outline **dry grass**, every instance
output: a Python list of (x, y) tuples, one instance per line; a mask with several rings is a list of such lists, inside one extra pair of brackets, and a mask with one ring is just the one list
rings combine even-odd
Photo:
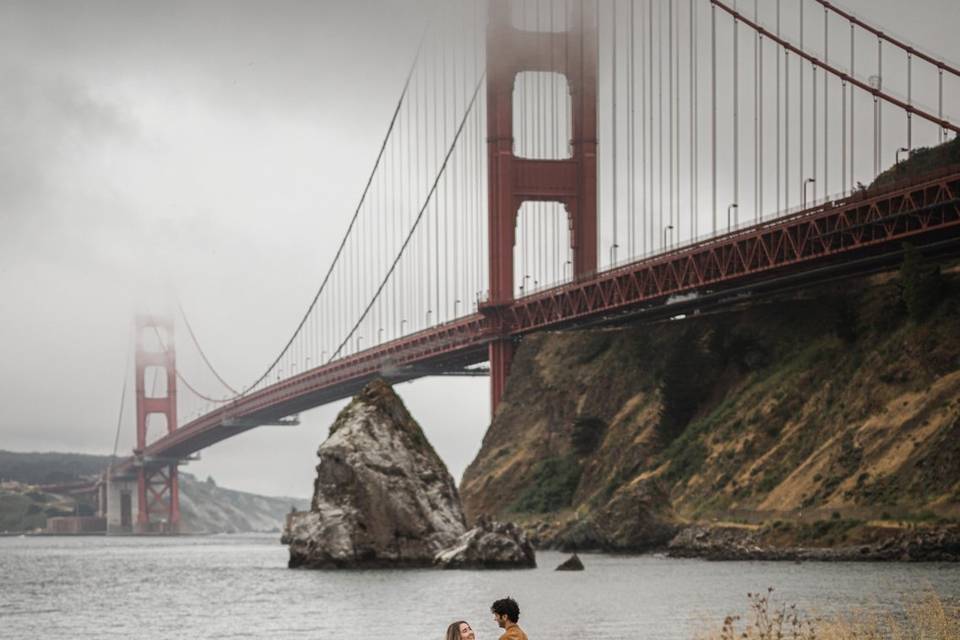
[(771, 599), (773, 589), (769, 588), (766, 594), (748, 594), (749, 612), (745, 618), (738, 615), (725, 617), (720, 631), (700, 636), (701, 640), (954, 640), (960, 640), (960, 606), (948, 604), (935, 593), (928, 591), (904, 606), (904, 615), (896, 616), (892, 614), (879, 615), (856, 611), (829, 618), (810, 618), (799, 612), (795, 605), (778, 604)]

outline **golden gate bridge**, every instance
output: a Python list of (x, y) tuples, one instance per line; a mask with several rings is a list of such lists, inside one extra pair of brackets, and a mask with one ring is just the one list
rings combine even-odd
[(177, 368), (173, 316), (139, 316), (135, 322), (136, 445), (131, 456), (115, 461), (100, 488), (100, 503), (113, 531), (176, 532), (179, 526), (178, 464), (204, 448), (260, 425), (292, 423), (305, 410), (351, 396), (376, 376), (395, 382), (437, 375), (490, 375), (492, 412), (500, 403), (517, 344), (528, 333), (696, 312), (740, 294), (779, 290), (884, 268), (898, 260), (905, 240), (932, 254), (956, 252), (960, 225), (960, 170), (937, 145), (952, 144), (959, 130), (956, 115), (944, 111), (960, 99), (960, 69), (825, 0), (520, 0), (444, 2), (425, 31), (362, 193), (327, 271), (283, 347), (257, 378), (242, 387), (229, 384), (208, 359), (182, 307), (179, 316), (199, 371)]

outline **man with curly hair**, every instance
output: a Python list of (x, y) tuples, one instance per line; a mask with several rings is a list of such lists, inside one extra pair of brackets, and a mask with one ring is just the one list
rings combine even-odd
[(519, 627), (518, 622), (520, 612), (519, 607), (516, 601), (509, 597), (494, 601), (491, 607), (491, 611), (494, 615), (494, 619), (500, 628), (504, 629), (504, 633), (500, 636), (500, 640), (529, 640), (524, 631)]

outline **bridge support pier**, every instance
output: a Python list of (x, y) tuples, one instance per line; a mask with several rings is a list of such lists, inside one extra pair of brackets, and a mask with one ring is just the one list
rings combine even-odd
[(108, 469), (106, 482), (104, 484), (104, 511), (103, 515), (106, 519), (108, 534), (128, 534), (134, 532), (134, 513), (138, 513), (138, 489), (136, 479), (128, 478), (111, 478)]
[[(489, 243), (489, 307), (495, 309), (509, 304), (514, 298), (514, 251), (518, 213), (524, 201), (560, 202), (567, 212), (570, 245), (573, 255), (573, 279), (579, 279), (595, 274), (597, 267), (597, 47), (596, 0), (582, 0), (571, 7), (566, 31), (554, 32), (525, 31), (512, 26), (510, 0), (490, 0), (487, 33), (487, 64), (489, 203), (488, 227)], [(571, 139), (571, 157), (560, 159), (539, 159), (518, 157), (514, 153), (513, 98), (517, 74), (528, 71), (557, 73), (565, 76), (570, 91)], [(504, 326), (502, 338), (489, 345), (492, 413), (496, 412), (503, 394), (513, 357), (514, 343), (509, 336), (509, 326)]]

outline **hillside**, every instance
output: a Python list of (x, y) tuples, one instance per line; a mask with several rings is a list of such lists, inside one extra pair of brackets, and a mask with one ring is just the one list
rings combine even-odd
[(876, 540), (929, 523), (957, 522), (960, 517), (960, 279), (956, 265), (944, 265), (941, 275), (912, 251), (901, 271), (742, 305), (723, 312), (622, 329), (542, 334), (527, 337), (518, 349), (502, 405), (462, 481), (461, 493), (470, 519), (482, 514), (523, 519), (543, 544), (631, 551), (663, 546), (678, 531), (695, 523), (740, 529), (770, 545), (834, 545)]
[[(44, 493), (38, 490), (35, 485), (69, 482), (95, 476), (109, 464), (110, 456), (102, 456), (62, 453), (27, 453), (0, 451), (0, 522), (0, 531), (28, 531), (44, 527), (47, 517), (67, 515), (94, 515), (93, 505), (75, 500), (69, 496)], [(287, 513), (293, 508), (302, 509), (308, 505), (308, 499), (268, 497), (218, 487), (211, 478), (201, 482), (189, 473), (180, 472), (180, 488), (182, 530), (186, 533), (226, 533), (281, 530)]]

